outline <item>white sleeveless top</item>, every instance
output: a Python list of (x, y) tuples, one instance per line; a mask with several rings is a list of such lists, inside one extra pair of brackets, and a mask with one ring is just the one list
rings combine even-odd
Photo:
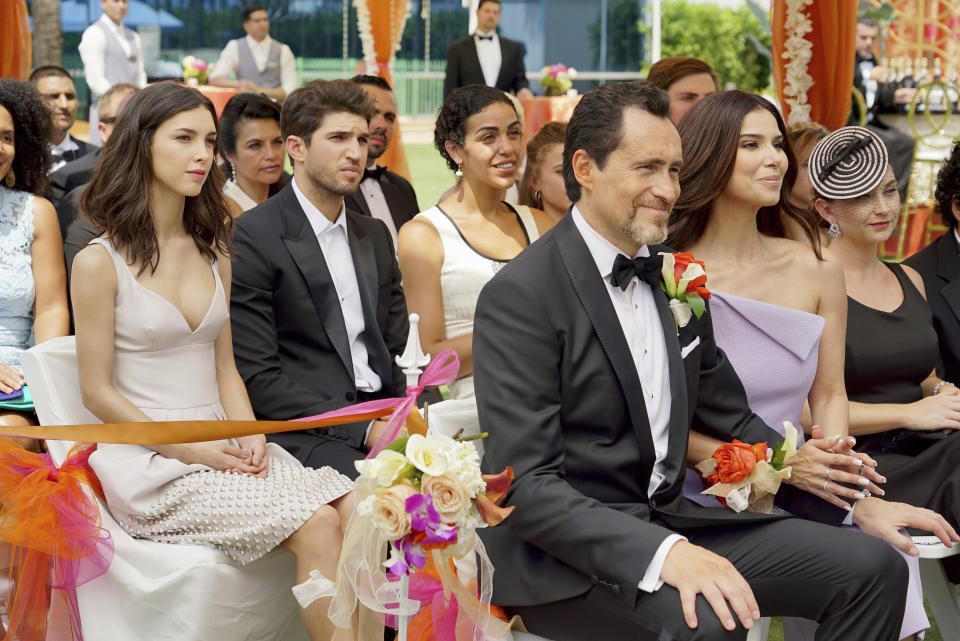
[[(439, 234), (445, 256), (441, 268), (441, 286), (445, 325), (445, 338), (450, 339), (472, 333), (476, 305), (481, 289), (509, 260), (491, 258), (479, 252), (468, 243), (459, 229), (448, 215), (436, 205), (416, 217), (430, 222)], [(517, 215), (529, 245), (540, 237), (533, 215), (527, 206), (513, 206), (506, 204)], [(453, 399), (473, 397), (473, 377), (459, 379), (449, 385)]]
[(224, 195), (234, 200), (241, 208), (245, 212), (257, 206), (257, 203), (235, 182), (230, 178), (224, 183), (223, 192)]

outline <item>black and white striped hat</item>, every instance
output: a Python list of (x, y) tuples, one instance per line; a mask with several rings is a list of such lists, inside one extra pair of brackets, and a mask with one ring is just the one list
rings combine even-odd
[(810, 181), (818, 194), (830, 199), (845, 199), (857, 197), (870, 192), (882, 182), (889, 163), (887, 150), (882, 140), (870, 130), (862, 127), (850, 126), (838, 129), (819, 141), (809, 157), (808, 168)]

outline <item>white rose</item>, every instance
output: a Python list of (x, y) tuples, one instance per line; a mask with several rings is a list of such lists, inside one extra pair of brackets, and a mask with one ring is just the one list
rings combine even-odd
[(424, 473), (439, 477), (447, 472), (448, 462), (447, 452), (449, 451), (449, 442), (453, 441), (447, 437), (432, 435), (425, 437), (419, 434), (415, 434), (409, 437), (406, 448), (406, 456), (413, 465)]
[(374, 478), (379, 486), (386, 487), (392, 485), (397, 479), (407, 464), (407, 460), (404, 455), (393, 450), (383, 449), (374, 459), (355, 461), (355, 467), (362, 476)]
[(454, 442), (449, 455), (447, 475), (458, 479), (464, 487), (469, 497), (475, 497), (477, 493), (482, 491), (486, 488), (481, 475), (479, 456), (472, 442)]

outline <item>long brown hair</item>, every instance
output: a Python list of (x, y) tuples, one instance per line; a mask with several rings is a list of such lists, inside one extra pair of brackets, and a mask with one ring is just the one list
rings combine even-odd
[[(129, 262), (140, 265), (138, 277), (149, 267), (152, 273), (159, 263), (159, 245), (149, 208), (153, 172), (151, 150), (153, 138), (158, 127), (177, 114), (200, 107), (208, 109), (217, 128), (217, 116), (211, 101), (196, 90), (169, 81), (154, 84), (134, 94), (118, 115), (115, 128), (103, 149), (91, 182), (82, 195), (80, 204), (83, 211), (92, 222), (104, 230), (116, 249), (124, 254)], [(191, 235), (200, 252), (213, 261), (218, 255), (229, 256), (228, 239), (232, 220), (222, 194), (224, 176), (213, 162), (198, 196), (185, 198), (183, 221), (186, 232)]]
[(564, 145), (566, 130), (566, 122), (552, 121), (545, 124), (529, 141), (526, 148), (527, 164), (524, 175), (519, 187), (519, 205), (543, 209), (542, 195), (534, 195), (530, 180), (539, 172), (544, 154), (548, 148), (555, 144)]
[(785, 217), (794, 220), (805, 233), (817, 257), (821, 259), (820, 238), (813, 218), (789, 202), (788, 195), (792, 191), (797, 175), (797, 164), (787, 134), (785, 125), (775, 106), (761, 96), (741, 91), (727, 91), (708, 96), (690, 110), (680, 122), (679, 129), (685, 163), (679, 175), (681, 192), (671, 215), (667, 245), (680, 250), (689, 248), (701, 238), (706, 228), (713, 204), (725, 188), (733, 172), (739, 147), (738, 143), (745, 116), (753, 111), (764, 110), (772, 114), (783, 137), (783, 149), (789, 161), (777, 204), (760, 208), (757, 214), (757, 227), (760, 232), (769, 236), (786, 238)]

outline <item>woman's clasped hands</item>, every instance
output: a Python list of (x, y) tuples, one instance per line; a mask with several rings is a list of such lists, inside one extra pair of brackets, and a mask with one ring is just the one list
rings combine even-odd
[(839, 507), (851, 509), (850, 500), (856, 501), (874, 494), (882, 497), (885, 492), (877, 484), (887, 480), (876, 471), (876, 461), (868, 455), (854, 451), (855, 439), (851, 437), (830, 436), (825, 438), (820, 427), (814, 425), (811, 436), (797, 452), (785, 462), (792, 470), (791, 477), (786, 482), (821, 498)]
[(219, 471), (240, 473), (263, 478), (267, 477), (268, 457), (266, 451), (266, 440), (264, 435), (260, 434), (238, 438), (236, 446), (227, 440), (180, 444), (172, 447), (170, 453), (178, 460), (186, 464), (202, 464)]

